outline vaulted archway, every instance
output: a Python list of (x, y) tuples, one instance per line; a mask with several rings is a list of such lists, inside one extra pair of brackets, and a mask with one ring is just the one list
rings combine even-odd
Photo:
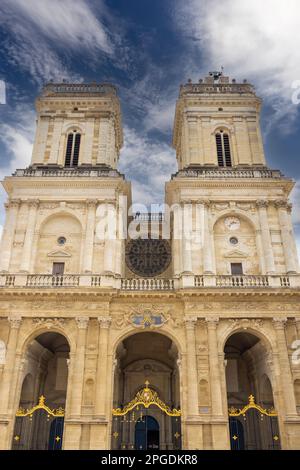
[(277, 413), (274, 407), (273, 391), (270, 378), (271, 374), (267, 360), (268, 351), (262, 339), (252, 333), (246, 332), (236, 332), (227, 339), (224, 350), (225, 354), (227, 398), (229, 413), (229, 425), (231, 448), (235, 450), (265, 450), (280, 449), (280, 438), (278, 424)]
[(68, 361), (70, 349), (67, 339), (60, 333), (49, 331), (39, 335), (28, 344), (25, 354), (25, 368), (18, 409), (16, 415), (12, 443), (12, 450), (61, 450), (63, 437), (64, 413), (66, 402), (68, 375)]
[(174, 342), (168, 337), (159, 333), (146, 331), (134, 334), (123, 340), (117, 347), (114, 378), (114, 387), (112, 437), (112, 449), (135, 449), (137, 445), (140, 449), (180, 449), (181, 445), (180, 414), (180, 395), (179, 372), (177, 363), (178, 357), (178, 350)]

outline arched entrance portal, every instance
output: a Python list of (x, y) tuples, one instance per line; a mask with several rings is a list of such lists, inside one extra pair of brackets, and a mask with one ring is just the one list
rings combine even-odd
[(178, 349), (172, 340), (162, 334), (154, 332), (139, 332), (125, 339), (118, 347), (116, 353), (116, 365), (114, 379), (114, 392), (112, 424), (112, 449), (181, 449), (179, 373), (177, 363), (178, 357)]
[(273, 393), (270, 379), (271, 373), (269, 369), (267, 358), (267, 350), (262, 340), (253, 334), (246, 332), (238, 332), (229, 337), (225, 345), (226, 377), (228, 407), (229, 411), (229, 425), (231, 448), (235, 450), (247, 450), (256, 449), (263, 450), (280, 449), (280, 443), (277, 414), (274, 408)]
[(25, 369), (18, 410), (16, 416), (12, 444), (12, 450), (58, 450), (62, 448), (64, 417), (66, 399), (68, 372), (67, 361), (70, 351), (68, 342), (64, 336), (55, 332), (47, 332), (36, 337), (27, 348), (25, 358)]

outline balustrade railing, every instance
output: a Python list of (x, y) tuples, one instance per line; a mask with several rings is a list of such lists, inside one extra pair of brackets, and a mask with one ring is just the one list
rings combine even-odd
[(124, 290), (170, 290), (174, 289), (174, 279), (150, 278), (128, 278), (121, 280), (121, 289)]
[(219, 287), (269, 287), (269, 281), (268, 276), (256, 275), (220, 275), (216, 277), (216, 286)]
[(192, 283), (184, 284), (180, 278), (176, 279), (152, 278), (125, 278), (121, 279), (110, 276), (78, 274), (53, 275), (49, 274), (3, 274), (0, 274), (0, 288), (26, 288), (41, 288), (78, 287), (105, 288), (109, 287), (119, 289), (126, 291), (159, 290), (173, 290), (179, 288), (275, 288), (300, 288), (300, 275), (198, 275), (192, 276)]
[(273, 170), (266, 168), (213, 168), (191, 168), (193, 167), (180, 170), (175, 174), (171, 177), (180, 177), (215, 178), (220, 178), (224, 179), (235, 178), (280, 178), (283, 176), (279, 170)]
[(27, 275), (27, 282), (26, 286), (29, 287), (75, 287), (79, 286), (79, 275), (46, 275), (40, 274), (42, 275)]

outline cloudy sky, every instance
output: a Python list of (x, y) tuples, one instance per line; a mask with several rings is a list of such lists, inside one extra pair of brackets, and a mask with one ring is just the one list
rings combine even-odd
[[(300, 243), (300, 214), (298, 201), (300, 194), (300, 169), (298, 152), (300, 136), (300, 68), (299, 54), (300, 46), (300, 4), (298, 0), (214, 0), (0, 0), (0, 31), (1, 51), (0, 78), (6, 82), (6, 104), (0, 105), (0, 179), (17, 168), (23, 168), (29, 165), (35, 126), (34, 100), (43, 84), (51, 80), (58, 81), (65, 80), (73, 82), (108, 81), (117, 85), (122, 105), (125, 144), (122, 150), (119, 167), (132, 181), (135, 201), (149, 203), (163, 201), (164, 183), (176, 169), (175, 155), (171, 145), (173, 115), (179, 84), (190, 78), (195, 82), (210, 71), (224, 67), (225, 73), (238, 80), (246, 78), (254, 84), (259, 95), (264, 98), (262, 125), (267, 160), (270, 167), (279, 169), (296, 180), (296, 187), (293, 193), (295, 230)], [(0, 227), (3, 223), (5, 193), (0, 192)]]

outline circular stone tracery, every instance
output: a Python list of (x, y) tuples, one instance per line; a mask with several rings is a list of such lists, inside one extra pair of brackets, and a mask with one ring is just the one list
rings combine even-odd
[(170, 246), (167, 240), (155, 239), (138, 239), (134, 240), (130, 240), (127, 244), (126, 249), (126, 262), (129, 269), (139, 276), (150, 277), (158, 275), (165, 271), (169, 265), (171, 260), (171, 253)]

